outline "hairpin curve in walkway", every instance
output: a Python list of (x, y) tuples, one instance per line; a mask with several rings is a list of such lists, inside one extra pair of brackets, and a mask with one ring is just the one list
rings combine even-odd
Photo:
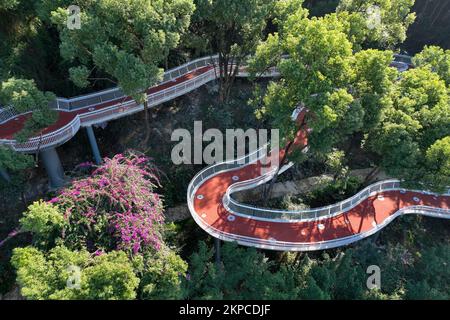
[[(327, 249), (347, 245), (367, 237), (382, 229), (397, 217), (406, 214), (420, 214), (433, 217), (450, 219), (450, 194), (439, 195), (428, 192), (400, 189), (400, 181), (396, 180), (383, 181), (370, 186), (351, 198), (334, 205), (316, 209), (293, 212), (258, 208), (240, 204), (231, 197), (232, 193), (241, 190), (250, 189), (269, 181), (276, 172), (269, 170), (261, 171), (262, 167), (267, 165), (262, 163), (263, 156), (253, 160), (249, 157), (213, 165), (199, 172), (190, 183), (187, 194), (189, 209), (197, 224), (212, 236), (227, 241), (234, 241), (242, 245), (280, 251), (309, 251)], [(307, 146), (307, 130), (301, 128), (294, 144), (300, 147)], [(305, 116), (306, 110), (300, 112), (299, 117)]]

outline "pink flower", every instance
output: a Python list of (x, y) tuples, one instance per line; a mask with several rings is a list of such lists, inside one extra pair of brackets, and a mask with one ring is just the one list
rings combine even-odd
[(54, 204), (54, 203), (58, 203), (59, 202), (59, 198), (57, 197), (52, 198), (50, 201), (47, 202)]

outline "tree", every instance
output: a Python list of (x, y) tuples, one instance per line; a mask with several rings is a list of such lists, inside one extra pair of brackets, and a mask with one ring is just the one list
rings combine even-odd
[(47, 248), (54, 245), (56, 238), (58, 240), (65, 224), (64, 217), (57, 207), (50, 203), (41, 200), (35, 202), (28, 207), (26, 212), (23, 213), (23, 217), (19, 220), (20, 226), (19, 228), (10, 232), (7, 238), (6, 238), (0, 242), (0, 247), (4, 245), (9, 240), (22, 233), (28, 232), (33, 234), (34, 244), (38, 247)]
[[(334, 149), (339, 147), (345, 140), (352, 138), (355, 133), (366, 133), (379, 123), (382, 110), (391, 104), (390, 95), (395, 81), (398, 77), (398, 71), (390, 67), (393, 57), (391, 51), (383, 51), (372, 49), (362, 50), (357, 41), (356, 23), (352, 25), (347, 12), (334, 13), (319, 17), (308, 18), (306, 9), (299, 6), (300, 1), (293, 0), (282, 2), (277, 7), (275, 20), (279, 27), (279, 32), (268, 36), (267, 40), (257, 47), (255, 57), (251, 60), (250, 69), (254, 76), (275, 65), (281, 73), (281, 81), (270, 83), (256, 112), (258, 118), (266, 117), (273, 123), (273, 127), (280, 129), (280, 136), (286, 137), (282, 144), (286, 151), (292, 151), (290, 143), (299, 129), (299, 124), (291, 119), (292, 112), (299, 106), (306, 107), (309, 111), (302, 125), (306, 125), (311, 129), (308, 134), (309, 155), (323, 158)], [(288, 156), (291, 160), (302, 161), (306, 157), (297, 157), (294, 152)], [(367, 26), (358, 26), (362, 30)]]
[(349, 169), (345, 164), (345, 154), (343, 151), (335, 149), (327, 155), (326, 162), (326, 164), (329, 169), (333, 175), (333, 180), (336, 181), (339, 179), (345, 179), (348, 177), (348, 173)]
[[(336, 15), (328, 15), (322, 18), (306, 18), (306, 11), (301, 7), (284, 19), (281, 34), (275, 34), (268, 37), (267, 41), (260, 45), (252, 62), (252, 72), (255, 74), (276, 62), (283, 80), (270, 83), (262, 105), (256, 112), (259, 117), (266, 116), (273, 121), (273, 127), (280, 128), (280, 137), (286, 137), (286, 141), (292, 141), (298, 129), (298, 124), (291, 120), (291, 115), (294, 109), (301, 105), (309, 109), (310, 113), (306, 120), (308, 125), (312, 130), (309, 135), (309, 143), (312, 152), (327, 152), (343, 137), (361, 128), (364, 114), (361, 104), (356, 95), (352, 95), (352, 85), (355, 79), (355, 71), (353, 67), (355, 60), (352, 50), (352, 44), (345, 32), (345, 26)], [(290, 55), (281, 60), (282, 53)]]
[[(129, 157), (117, 156), (112, 159), (106, 159), (103, 165), (95, 169), (91, 176), (77, 181), (48, 202), (41, 201), (31, 204), (20, 220), (20, 227), (12, 232), (0, 245), (22, 232), (30, 232), (33, 236), (33, 247), (18, 249), (11, 262), (18, 272), (18, 280), (23, 288), (23, 294), (29, 299), (133, 299), (137, 297), (141, 299), (178, 299), (182, 297), (182, 279), (186, 275), (187, 265), (176, 252), (164, 242), (164, 229), (161, 224), (162, 220), (162, 201), (153, 191), (155, 180), (154, 169), (149, 167), (148, 158), (133, 156)], [(81, 268), (81, 288), (74, 290), (65, 286), (73, 266)], [(32, 274), (36, 274), (34, 281), (41, 281), (39, 285), (33, 282)]]
[(259, 253), (254, 248), (240, 248), (236, 244), (226, 243), (222, 246), (222, 265), (218, 267), (212, 260), (213, 252), (201, 241), (198, 252), (192, 255), (190, 267), (185, 286), (186, 294), (186, 298), (191, 299), (232, 299), (236, 300), (251, 299), (255, 300), (264, 299), (291, 299), (296, 296), (297, 289), (294, 286), (292, 275), (285, 266), (276, 271), (271, 271), (273, 264), (266, 259), (263, 254)]
[(192, 0), (179, 0), (157, 1), (135, 0), (93, 1), (85, 0), (77, 3), (81, 10), (82, 27), (78, 30), (69, 30), (67, 27), (68, 11), (61, 7), (54, 7), (51, 16), (52, 22), (58, 26), (61, 42), (60, 49), (62, 57), (69, 62), (79, 65), (70, 69), (70, 75), (76, 85), (85, 86), (91, 81), (99, 81), (104, 80), (116, 83), (122, 88), (125, 94), (131, 96), (139, 103), (144, 104), (147, 135), (143, 143), (149, 138), (150, 132), (147, 113), (148, 108), (147, 89), (161, 80), (163, 71), (159, 66), (166, 58), (170, 50), (176, 47), (183, 32), (188, 28), (194, 8)]
[(202, 48), (209, 48), (211, 52), (219, 54), (219, 76), (220, 93), (219, 98), (222, 103), (228, 100), (233, 83), (240, 66), (244, 63), (247, 56), (253, 53), (257, 45), (262, 38), (264, 30), (274, 4), (275, 0), (251, 0), (247, 1), (233, 0), (196, 0), (196, 5), (197, 9), (194, 15), (191, 30), (200, 41), (190, 40), (192, 43), (201, 44)]
[(29, 138), (39, 133), (39, 131), (54, 123), (57, 119), (57, 112), (49, 108), (49, 103), (55, 100), (56, 97), (51, 92), (41, 92), (36, 86), (35, 82), (32, 80), (10, 78), (0, 84), (0, 103), (6, 106), (13, 106), (18, 113), (22, 113), (33, 112), (27, 120), (24, 126), (16, 136), (20, 141), (24, 141)]
[(444, 80), (447, 86), (450, 87), (450, 50), (445, 50), (437, 46), (425, 46), (422, 52), (419, 53), (413, 57), (413, 62), (415, 66), (420, 67), (430, 67), (432, 71), (438, 74), (440, 78)]
[(424, 180), (427, 185), (436, 186), (445, 192), (450, 185), (450, 136), (445, 137), (445, 138), (438, 140), (431, 146), (427, 149), (426, 154), (425, 164), (427, 172), (428, 173), (424, 176)]
[(411, 278), (415, 280), (409, 282), (407, 288), (406, 297), (409, 299), (433, 299), (448, 300), (450, 296), (449, 291), (450, 272), (446, 266), (450, 258), (450, 245), (438, 245), (440, 246), (431, 247), (425, 250), (419, 257), (414, 269), (411, 273)]
[(392, 94), (390, 106), (384, 109), (379, 123), (375, 129), (369, 134), (368, 141), (373, 151), (379, 154), (381, 158), (381, 166), (391, 175), (405, 180), (410, 185), (440, 191), (447, 188), (448, 176), (439, 177), (435, 176), (446, 172), (446, 164), (440, 157), (446, 155), (446, 140), (438, 144), (427, 153), (430, 147), (435, 144), (437, 140), (443, 139), (449, 135), (450, 111), (449, 98), (445, 82), (428, 68), (416, 68), (403, 73), (401, 78), (396, 84)]
[(24, 154), (17, 153), (9, 148), (2, 146), (0, 146), (0, 168), (7, 169), (14, 171), (25, 170), (33, 165), (33, 160), (32, 156)]
[(365, 273), (359, 265), (353, 263), (351, 253), (344, 254), (337, 267), (336, 272), (335, 297), (337, 299), (353, 300), (358, 299), (362, 299), (364, 294), (366, 278)]
[(144, 266), (142, 273), (140, 284), (140, 299), (158, 299), (162, 300), (173, 299), (183, 299), (182, 283), (182, 279), (186, 276), (186, 272), (188, 267), (187, 263), (173, 250), (167, 247), (164, 247), (155, 253), (148, 253), (144, 254)]
[(5, 0), (0, 3), (0, 9), (7, 10), (13, 9), (17, 7), (19, 3), (19, 0)]
[(393, 59), (393, 55), (391, 51), (385, 51), (369, 49), (355, 53), (355, 62), (356, 76), (353, 85), (355, 88), (356, 94), (363, 108), (364, 114), (362, 130), (365, 134), (379, 124), (383, 110), (391, 104), (390, 96), (394, 87), (394, 83), (398, 77), (397, 69), (389, 67)]
[[(140, 280), (134, 274), (132, 265), (124, 252), (119, 251), (95, 256), (90, 255), (87, 251), (72, 251), (63, 246), (58, 246), (45, 253), (33, 247), (19, 248), (14, 249), (11, 262), (17, 271), (17, 279), (21, 287), (21, 292), (26, 298), (35, 300), (50, 299), (100, 299), (107, 300), (112, 299), (117, 300), (132, 299), (136, 298), (136, 289)], [(80, 272), (80, 278), (76, 280), (76, 267)], [(79, 287), (72, 287), (68, 285), (69, 281), (74, 286), (79, 285)]]
[(349, 25), (349, 34), (357, 41), (354, 43), (364, 47), (371, 46), (394, 49), (399, 44), (403, 43), (406, 39), (406, 33), (409, 27), (414, 21), (416, 16), (415, 13), (411, 13), (411, 9), (414, 4), (415, 0), (341, 0), (336, 10), (337, 13), (348, 19)]

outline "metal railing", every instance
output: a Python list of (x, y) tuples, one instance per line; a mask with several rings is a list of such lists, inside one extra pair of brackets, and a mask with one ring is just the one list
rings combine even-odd
[(267, 176), (235, 184), (229, 187), (224, 197), (224, 205), (229, 211), (238, 215), (247, 216), (258, 219), (265, 220), (288, 222), (311, 221), (323, 219), (327, 219), (334, 216), (350, 210), (372, 195), (382, 192), (396, 190), (400, 189), (400, 180), (388, 180), (375, 183), (365, 188), (350, 198), (332, 205), (311, 209), (297, 210), (293, 211), (263, 208), (242, 204), (232, 198), (232, 194), (239, 191), (253, 188), (271, 179), (273, 176), (267, 175)]
[(266, 145), (253, 152), (250, 153), (242, 157), (211, 165), (198, 172), (191, 181), (188, 186), (187, 193), (188, 204), (193, 208), (193, 202), (195, 193), (198, 188), (203, 182), (207, 180), (211, 177), (222, 172), (229, 171), (237, 168), (241, 168), (255, 163), (262, 158), (266, 156), (267, 150), (267, 145)]
[(335, 248), (347, 245), (359, 241), (372, 235), (379, 231), (385, 227), (396, 218), (402, 215), (413, 214), (418, 214), (436, 218), (441, 218), (450, 219), (450, 209), (444, 209), (425, 206), (413, 206), (400, 209), (382, 222), (373, 226), (373, 228), (363, 233), (359, 233), (344, 237), (330, 240), (305, 242), (292, 242), (282, 241), (271, 238), (267, 239), (258, 237), (245, 236), (234, 233), (227, 232), (210, 225), (204, 221), (196, 214), (191, 215), (200, 227), (213, 236), (225, 241), (235, 241), (242, 245), (255, 247), (263, 249), (282, 251), (311, 251)]
[(64, 126), (53, 132), (40, 136), (32, 138), (23, 143), (15, 140), (5, 140), (7, 139), (0, 140), (0, 144), (8, 146), (12, 149), (18, 152), (22, 152), (26, 153), (44, 149), (53, 146), (57, 146), (62, 144), (66, 142), (72, 138), (78, 131), (81, 124), (80, 119), (77, 115), (73, 120)]
[[(109, 89), (90, 94), (74, 97), (69, 99), (63, 98), (57, 98), (55, 102), (52, 102), (52, 107), (58, 110), (71, 111), (77, 110), (94, 106), (99, 104), (116, 100), (126, 97), (121, 88), (117, 87), (115, 88)], [(172, 69), (164, 73), (162, 81), (155, 85), (160, 85), (169, 82), (176, 78), (200, 68), (217, 62), (218, 56), (208, 56), (210, 57), (205, 57), (194, 60)]]
[[(277, 222), (301, 222), (321, 220), (330, 218), (348, 211), (352, 209), (368, 198), (379, 193), (396, 190), (403, 191), (400, 180), (394, 179), (386, 180), (375, 183), (365, 188), (353, 196), (347, 199), (331, 205), (312, 209), (297, 210), (295, 211), (261, 208), (240, 203), (231, 197), (233, 193), (244, 190), (252, 189), (271, 180), (276, 172), (276, 170), (268, 170), (259, 176), (249, 180), (234, 183), (228, 187), (222, 201), (225, 209), (235, 215), (258, 220)], [(254, 153), (238, 159), (212, 165), (200, 171), (192, 180), (188, 187), (187, 195), (189, 206), (195, 212), (193, 204), (195, 193), (202, 183), (214, 176), (220, 173), (233, 170), (254, 163), (262, 158), (266, 153), (258, 150), (259, 154), (255, 158)], [(426, 191), (413, 191), (425, 194), (433, 194), (432, 192)]]
[(0, 124), (2, 124), (16, 117), (21, 114), (14, 108), (9, 106), (10, 107), (0, 108)]
[[(151, 107), (168, 101), (192, 91), (205, 84), (215, 79), (215, 74), (213, 68), (199, 76), (188, 80), (184, 82), (158, 92), (148, 95), (148, 101), (149, 107)], [(119, 101), (118, 103), (109, 107), (81, 114), (80, 115), (82, 125), (85, 126), (101, 122), (108, 121), (115, 119), (141, 111), (145, 108), (142, 104), (137, 104), (134, 100), (130, 100), (123, 103)]]

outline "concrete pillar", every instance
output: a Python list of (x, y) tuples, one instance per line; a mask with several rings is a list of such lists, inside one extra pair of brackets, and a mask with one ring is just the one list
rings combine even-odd
[(2, 177), (6, 182), (10, 182), (11, 180), (11, 179), (7, 171), (4, 169), (0, 167), (0, 177)]
[(58, 188), (63, 186), (65, 182), (64, 177), (64, 171), (57, 152), (55, 148), (51, 148), (40, 151), (40, 156), (49, 177), (50, 184), (51, 188)]
[(93, 128), (91, 127), (93, 126), (87, 126), (86, 129), (89, 140), (93, 154), (96, 164), (99, 165), (102, 163), (102, 159), (100, 153), (97, 143)]
[(221, 243), (220, 239), (216, 238), (215, 239), (215, 258), (217, 267), (220, 267), (221, 263), (221, 253), (220, 251), (221, 247)]

